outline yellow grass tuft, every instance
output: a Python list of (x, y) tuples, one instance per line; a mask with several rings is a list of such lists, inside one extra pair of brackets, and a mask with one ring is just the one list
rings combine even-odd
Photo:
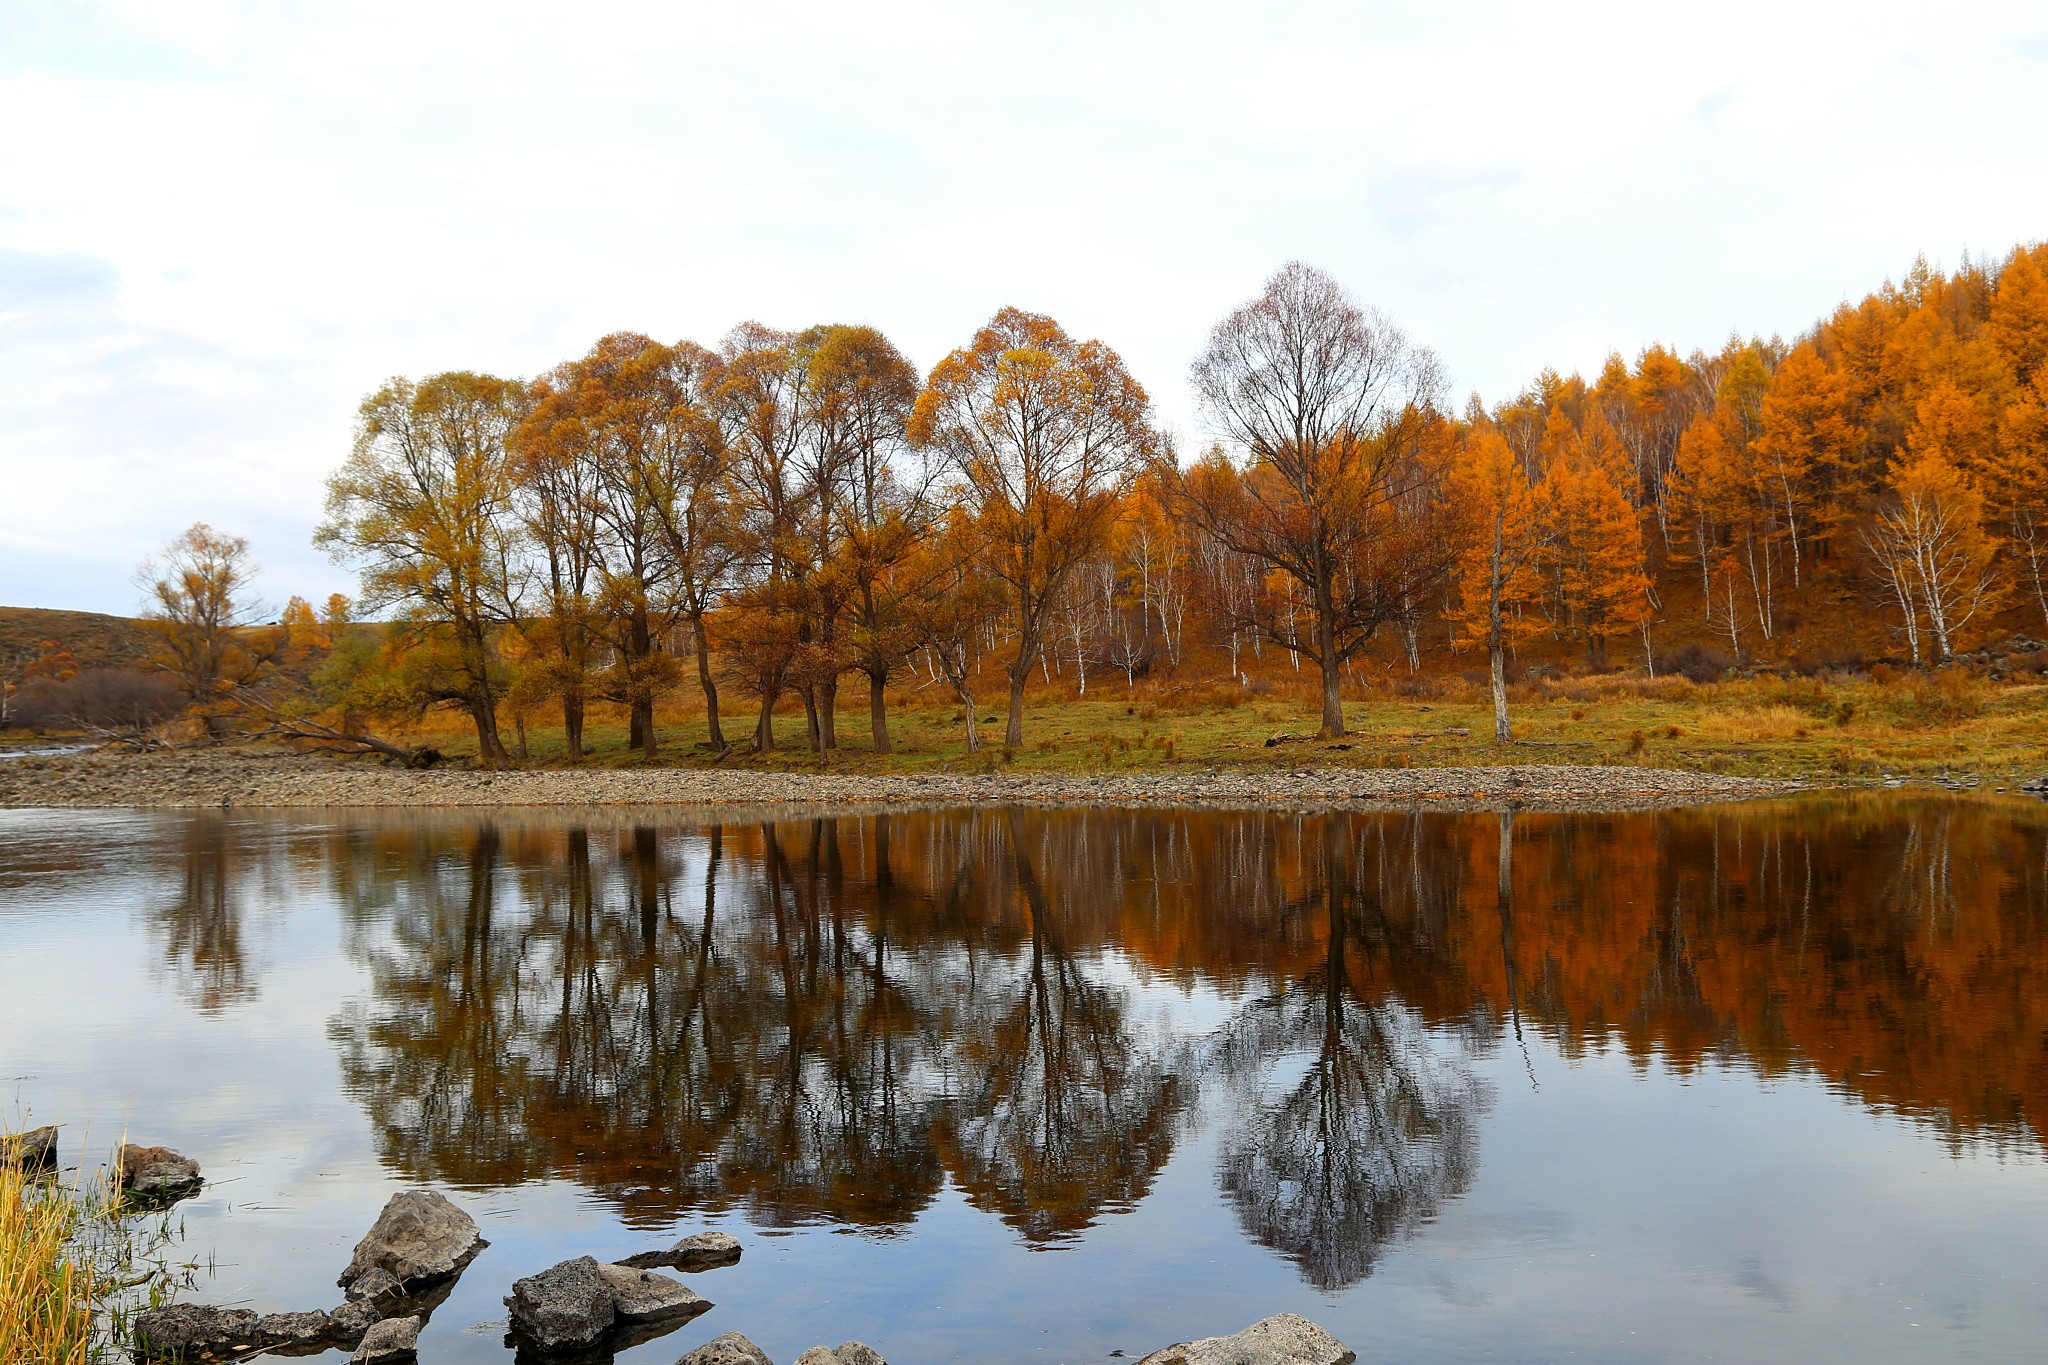
[(94, 1357), (93, 1307), (109, 1290), (88, 1258), (78, 1254), (76, 1244), (82, 1221), (87, 1215), (77, 1190), (52, 1180), (40, 1179), (9, 1162), (0, 1162), (0, 1360), (13, 1365), (87, 1365)]

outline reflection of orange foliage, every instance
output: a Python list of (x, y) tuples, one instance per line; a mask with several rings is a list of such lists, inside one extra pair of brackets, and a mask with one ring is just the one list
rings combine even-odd
[(1105, 956), (1166, 983), (1207, 986), (1237, 1000), (1240, 1019), (1327, 987), (1340, 1011), (1394, 1006), (1483, 1047), (1512, 1021), (1570, 1056), (1611, 1048), (1682, 1071), (1737, 1065), (1769, 1078), (1811, 1069), (1859, 1101), (1933, 1124), (1956, 1141), (2036, 1142), (2048, 1095), (2048, 887), (2039, 871), (2046, 820), (2031, 809), (1833, 798), (1625, 815), (1084, 811), (914, 813), (679, 830), (630, 823), (574, 828), (543, 818), (483, 824), (372, 823), (340, 829), (323, 852), (372, 982), (367, 1001), (331, 1026), (348, 1082), (408, 1176), (476, 1186), (571, 1175), (649, 1224), (692, 1209), (738, 1207), (770, 1224), (827, 1218), (887, 1229), (912, 1220), (947, 1179), (1031, 1240), (1058, 1239), (1143, 1198), (1215, 1074), (1202, 1042), (1163, 1031)]

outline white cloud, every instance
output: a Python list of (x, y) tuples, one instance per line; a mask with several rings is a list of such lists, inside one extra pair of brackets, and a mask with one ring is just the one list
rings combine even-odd
[(9, 35), (0, 62), (0, 243), (10, 300), (0, 312), (0, 601), (126, 609), (133, 561), (197, 517), (251, 536), (273, 597), (347, 586), (307, 545), (324, 474), (345, 454), (354, 402), (389, 373), (465, 367), (531, 374), (621, 327), (712, 342), (736, 321), (871, 320), (927, 365), (1005, 302), (1044, 310), (1119, 347), (1177, 426), (1191, 427), (1183, 374), (1209, 323), (1291, 255), (1322, 263), (1440, 352), (1457, 386), (1498, 398), (1545, 366), (1595, 368), (1608, 347), (1713, 345), (1731, 329), (1792, 332), (1926, 252), (1997, 251), (2048, 232), (2048, 179), (2038, 172), (2042, 28), (2029, 5), (1956, 5), (1931, 32), (1924, 7), (1739, 3), (1709, 12), (1602, 3), (1578, 7), (1293, 4), (760, 6), (134, 3), (55, 7), (1, 2)]

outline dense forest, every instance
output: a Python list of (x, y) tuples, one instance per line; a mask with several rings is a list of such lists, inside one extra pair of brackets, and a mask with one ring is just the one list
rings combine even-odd
[[(714, 349), (621, 332), (531, 381), (457, 371), (390, 382), (363, 401), (352, 454), (332, 477), (318, 542), (361, 572), (359, 597), (258, 609), (245, 542), (195, 526), (150, 567), (147, 619), (157, 663), (218, 735), (251, 713), (300, 737), (371, 746), (377, 724), (446, 705), (467, 714), (484, 763), (506, 761), (502, 712), (552, 714), (577, 762), (592, 707), (624, 715), (633, 749), (656, 755), (656, 708), (688, 696), (712, 752), (774, 749), (777, 708), (801, 715), (809, 748), (838, 747), (842, 683), (867, 684), (869, 746), (889, 750), (889, 688), (941, 685), (958, 699), (970, 750), (989, 702), (1007, 695), (1005, 750), (1022, 746), (1025, 693), (1172, 676), (1251, 685), (1278, 670), (1320, 679), (1323, 733), (1343, 734), (1342, 695), (1414, 673), (1471, 671), (1494, 690), (1498, 737), (1509, 738), (1506, 686), (1527, 667), (1720, 676), (1733, 669), (1941, 666), (1985, 640), (2048, 626), (2048, 245), (1943, 272), (1924, 263), (1791, 340), (1732, 337), (1717, 352), (1614, 354), (1593, 380), (1547, 372), (1511, 400), (1455, 408), (1434, 355), (1317, 269), (1293, 263), (1215, 327), (1190, 371), (1208, 448), (1178, 449), (1115, 350), (1038, 315), (1007, 308), (924, 376), (871, 326), (738, 327)], [(751, 711), (744, 733), (729, 730), (735, 693)], [(16, 674), (61, 671), (16, 651)]]

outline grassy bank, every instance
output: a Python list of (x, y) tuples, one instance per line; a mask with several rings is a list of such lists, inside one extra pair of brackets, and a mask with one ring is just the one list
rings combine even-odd
[[(1624, 674), (1518, 684), (1511, 703), (1517, 742), (1494, 742), (1490, 698), (1461, 680), (1425, 680), (1401, 690), (1346, 697), (1348, 736), (1333, 742), (1315, 739), (1319, 709), (1312, 681), (1251, 689), (1233, 684), (1144, 681), (1127, 690), (1119, 677), (1081, 697), (1050, 688), (1027, 698), (1024, 747), (1004, 756), (1000, 696), (983, 703), (982, 753), (967, 752), (959, 703), (932, 690), (891, 695), (890, 717), (895, 753), (873, 752), (864, 697), (838, 714), (839, 748), (821, 760), (808, 750), (801, 706), (787, 701), (777, 715), (778, 750), (766, 756), (735, 752), (725, 766), (880, 773), (932, 771), (1106, 772), (1272, 766), (1446, 766), (1515, 763), (1636, 764), (1752, 776), (1842, 781), (1893, 775), (1977, 774), (1993, 785), (2015, 774), (2033, 776), (2048, 765), (2048, 684), (1996, 682), (1957, 670), (1837, 679), (1771, 678), (1705, 684)], [(680, 698), (659, 714), (660, 766), (709, 764), (701, 711)], [(646, 761), (626, 748), (623, 719), (597, 710), (585, 734), (594, 766), (631, 767)], [(567, 762), (560, 728), (537, 709), (523, 717), (528, 765), (553, 768)], [(474, 753), (474, 743), (457, 717), (436, 717), (411, 732), (458, 760)], [(751, 735), (755, 710), (728, 702), (724, 730), (735, 743)]]
[(68, 1183), (53, 1172), (26, 1171), (11, 1162), (0, 1160), (0, 1361), (10, 1365), (96, 1365), (127, 1360), (128, 1321), (135, 1310), (169, 1301), (177, 1289), (191, 1286), (195, 1266), (171, 1264), (164, 1255), (174, 1238), (174, 1213), (130, 1209), (98, 1180)]

